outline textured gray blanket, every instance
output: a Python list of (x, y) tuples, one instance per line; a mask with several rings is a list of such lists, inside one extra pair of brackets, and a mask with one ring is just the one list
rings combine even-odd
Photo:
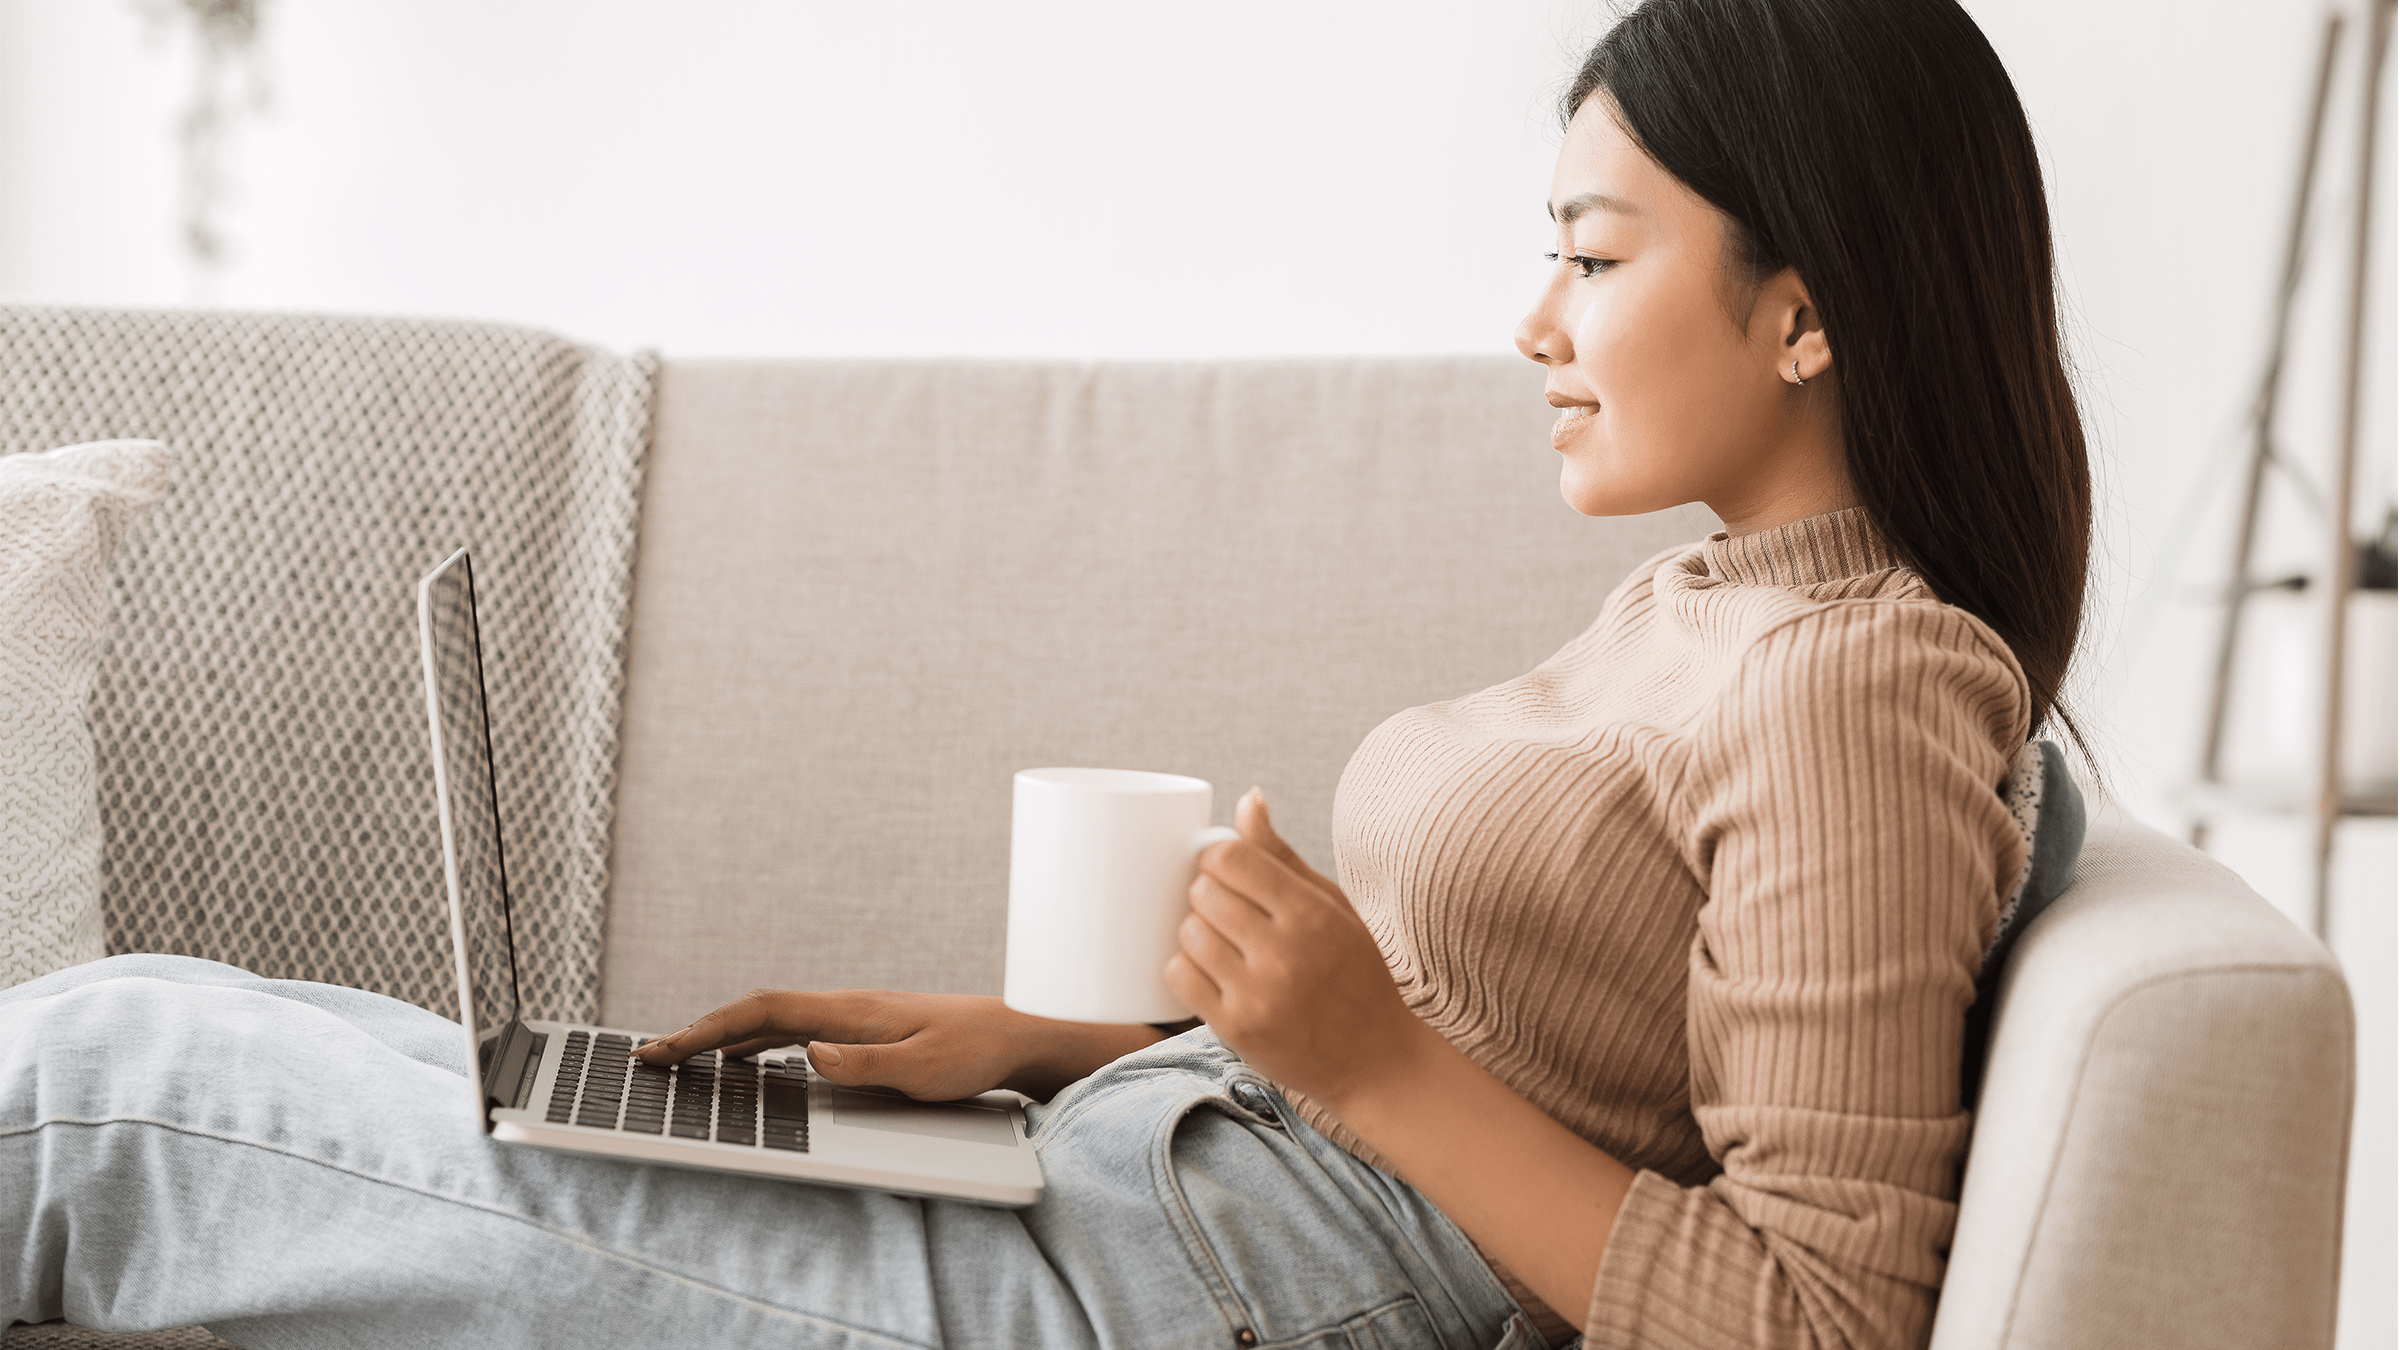
[(520, 962), (531, 1016), (596, 1016), (627, 606), (655, 360), (604, 354), (536, 331), (481, 325), (329, 317), (0, 308), (0, 454), (115, 437), (157, 437), (179, 451), (175, 486), (127, 538), (113, 567), (117, 618), (92, 705), (101, 781), (106, 915), (111, 949), (206, 954), (269, 975), (350, 983), (457, 1016), (414, 616), (414, 581), (458, 545), (474, 549)]

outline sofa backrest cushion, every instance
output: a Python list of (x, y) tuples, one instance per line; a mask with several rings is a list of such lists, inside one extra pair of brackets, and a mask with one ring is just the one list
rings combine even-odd
[(1329, 808), (1337, 777), (1360, 738), (1387, 714), (1519, 675), (1589, 624), (1605, 596), (1643, 557), (1716, 528), (1699, 508), (1634, 519), (1586, 520), (1560, 501), (1540, 369), (1513, 357), (1168, 364), (669, 362), (661, 372), (634, 603), (604, 1001), (616, 1025), (667, 1029), (752, 986), (999, 990), (1012, 772), (1064, 764), (1180, 771), (1214, 782), (1219, 820), (1253, 782), (1265, 787), (1282, 831), (1327, 870)]

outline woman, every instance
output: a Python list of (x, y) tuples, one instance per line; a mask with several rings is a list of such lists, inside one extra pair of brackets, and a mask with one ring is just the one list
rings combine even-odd
[(269, 982), (206, 963), (132, 956), (60, 973), (0, 996), (11, 1087), (0, 1110), (0, 1220), (31, 1237), (0, 1281), (0, 1316), (134, 1326), (206, 1321), (244, 1344), (1486, 1345), (1568, 1337), (1606, 1346), (1921, 1345), (1930, 1331), (1967, 1133), (1959, 1063), (1977, 969), (2029, 853), (1997, 790), (2033, 727), (2053, 721), (2081, 610), (2089, 505), (2084, 451), (2056, 334), (2046, 213), (2027, 123), (1994, 53), (1952, 0), (1650, 0), (1597, 44), (1574, 83), (1549, 200), (1557, 263), (1516, 341), (1547, 373), (1566, 500), (1595, 516), (1706, 502), (1727, 531), (1637, 568), (1581, 637), (1522, 679), (1386, 721), (1356, 752), (1336, 800), (1339, 881), (1316, 874), (1277, 835), (1255, 791), (1237, 809), (1241, 839), (1208, 850), (1168, 979), (1208, 1025), (1188, 1030), (1045, 1023), (975, 997), (760, 991), (642, 1049), (650, 1062), (802, 1042), (827, 1078), (946, 1098), (1001, 1084), (1026, 1090), (1051, 1189), (1038, 1207), (1011, 1213), (507, 1148), (459, 1134), (452, 1024), (361, 992)]

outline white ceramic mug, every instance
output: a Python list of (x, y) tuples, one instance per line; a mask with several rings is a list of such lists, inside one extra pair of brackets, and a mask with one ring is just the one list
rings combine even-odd
[(1043, 768), (1015, 774), (1004, 1000), (1009, 1007), (1036, 1015), (1075, 1021), (1149, 1023), (1180, 1021), (1193, 1015), (1165, 984), (1162, 970), (1177, 948), (1176, 928), (1188, 910), (1188, 889), (1197, 872), (1197, 853), (1209, 843), (1237, 837), (1233, 830), (1209, 826), (1214, 788), (1205, 780), (1178, 775), (1111, 769)]

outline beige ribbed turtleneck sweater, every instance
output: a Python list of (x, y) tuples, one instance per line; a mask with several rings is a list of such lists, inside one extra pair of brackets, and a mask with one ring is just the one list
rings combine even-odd
[[(2025, 848), (1997, 790), (2028, 733), (2028, 687), (2008, 647), (1981, 621), (1936, 599), (1854, 509), (1672, 551), (1645, 564), (1610, 596), (1594, 625), (1529, 674), (1464, 698), (1400, 712), (1367, 736), (1342, 777), (1333, 818), (1341, 882), (1382, 947), (1410, 1006), (1464, 1052), (1583, 1137), (1638, 1171), (1582, 1316), (1587, 1346), (1687, 1348), (1922, 1345), (1929, 1335), (1970, 1122), (1959, 1101), (1963, 1018), (2002, 901), (2025, 862)], [(1378, 1162), (1328, 1113), (1300, 1102), (1313, 1124)]]

